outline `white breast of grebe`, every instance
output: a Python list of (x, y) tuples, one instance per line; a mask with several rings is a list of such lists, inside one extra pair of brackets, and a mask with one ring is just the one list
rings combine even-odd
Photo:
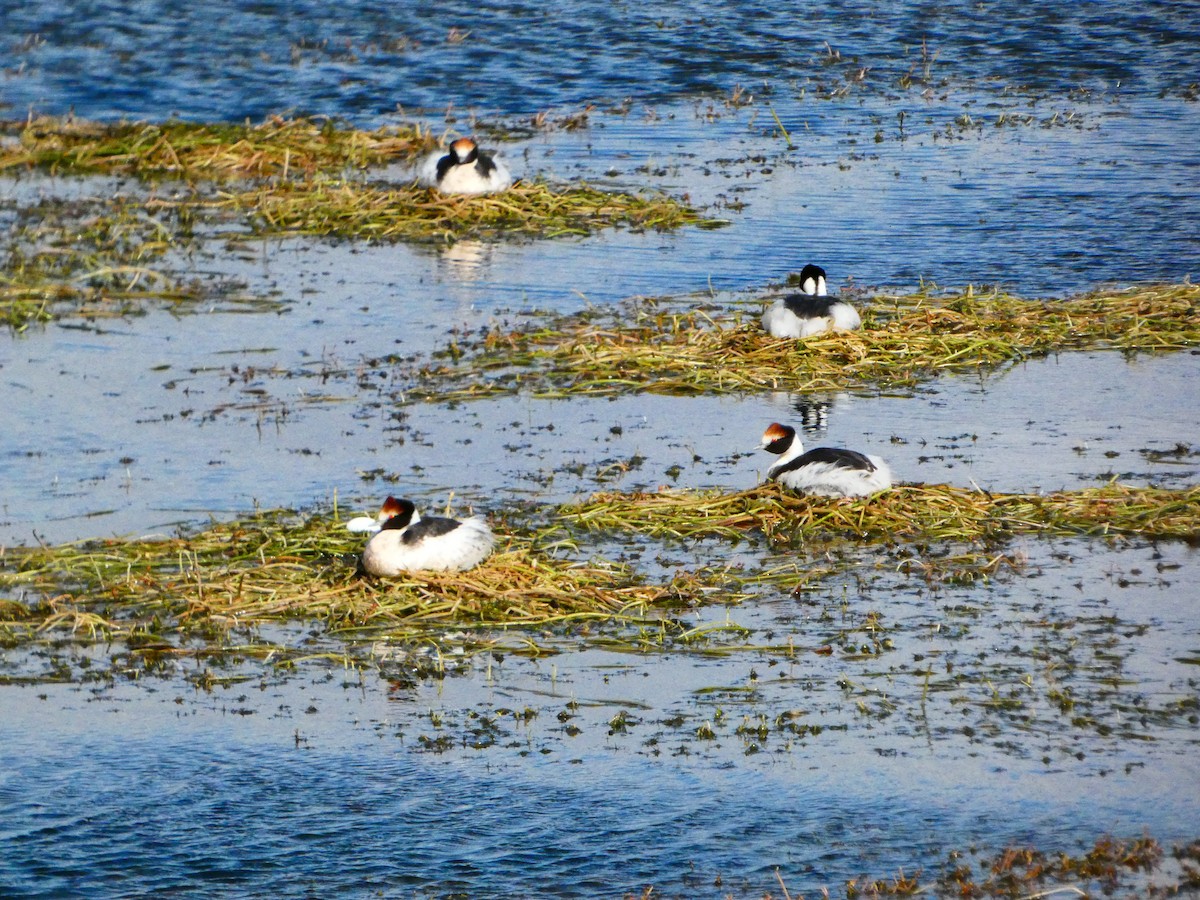
[(463, 138), (453, 142), (446, 152), (438, 151), (430, 155), (422, 165), (418, 174), (419, 183), (424, 186), (437, 188), (441, 192), (451, 194), (480, 194), (501, 191), (511, 187), (513, 180), (509, 171), (502, 161), (490, 154), (480, 150), (472, 139)]
[(391, 512), (365, 547), (362, 556), (363, 568), (372, 575), (392, 576), (407, 572), (426, 571), (460, 571), (472, 568), (482, 562), (491, 554), (494, 544), (494, 536), (484, 517), (474, 516), (461, 520), (439, 516), (421, 517), (412, 502), (389, 497), (383, 508), (384, 512)]
[(861, 318), (855, 309), (848, 303), (835, 297), (827, 297), (825, 270), (809, 263), (801, 272), (801, 292), (787, 295), (774, 302), (762, 316), (762, 326), (767, 333), (776, 338), (805, 338), (828, 331), (852, 330), (861, 326)]
[(892, 475), (886, 463), (878, 457), (847, 449), (823, 447), (805, 451), (795, 429), (773, 422), (764, 433), (762, 440), (763, 449), (781, 456), (780, 460), (768, 469), (767, 477), (801, 493), (832, 497), (846, 497), (867, 496), (892, 486)]

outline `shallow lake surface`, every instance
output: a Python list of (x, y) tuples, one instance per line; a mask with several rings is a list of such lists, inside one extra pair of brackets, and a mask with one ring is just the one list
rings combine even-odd
[[(522, 395), (450, 405), (396, 403), (405, 375), (387, 356), (426, 358), (460, 335), (645, 296), (690, 297), (755, 313), (769, 286), (812, 260), (868, 304), (873, 291), (989, 284), (1052, 299), (1109, 285), (1183, 281), (1200, 271), (1200, 128), (1198, 4), (913, 4), (838, 3), (791, 8), (714, 3), (646, 7), (578, 0), (551, 12), (517, 4), (31, 4), (0, 1), (8, 63), (0, 80), (0, 114), (238, 121), (291, 112), (334, 116), (366, 128), (420, 116), (437, 131), (573, 114), (593, 102), (586, 129), (524, 132), (499, 146), (518, 175), (689, 195), (728, 227), (434, 247), (303, 240), (215, 242), (179, 267), (189, 277), (237, 279), (275, 311), (208, 310), (47, 325), (0, 338), (0, 545), (170, 531), (267, 507), (370, 509), (389, 491), (493, 514), (529, 499), (556, 504), (603, 488), (750, 487), (767, 467), (757, 437), (771, 420), (803, 424), (807, 440), (878, 451), (903, 479), (1024, 493), (1119, 482), (1186, 488), (1200, 468), (1200, 355), (1065, 354), (971, 375), (942, 377), (904, 392), (546, 400)], [(940, 869), (950, 851), (1025, 845), (1077, 853), (1105, 834), (1191, 840), (1199, 817), (1197, 551), (1173, 544), (1022, 539), (989, 577), (958, 585), (927, 580), (892, 548), (862, 548), (859, 568), (799, 595), (775, 587), (680, 615), (708, 639), (663, 650), (612, 649), (581, 634), (544, 636), (560, 652), (542, 659), (491, 653), (453, 663), (444, 678), (419, 677), (407, 649), (378, 645), (364, 674), (311, 662), (285, 678), (246, 663), (229, 686), (193, 688), (194, 663), (163, 679), (88, 678), (94, 648), (68, 651), (74, 683), (0, 686), (0, 891), (20, 896), (618, 896), (652, 886), (665, 896), (758, 897), (785, 882), (793, 897), (860, 876)], [(654, 572), (727, 560), (750, 571), (812, 564), (820, 548), (785, 554), (753, 542), (620, 547)], [(11, 172), (0, 179), (0, 217), (33, 200), (136, 193), (137, 182)], [(0, 650), (0, 673), (15, 682), (52, 675), (49, 655)], [(301, 629), (281, 639), (319, 652), (337, 643)]]
[[(437, 404), (403, 407), (364, 408), (352, 382), (325, 381), (309, 401), (304, 381), (317, 385), (320, 376), (256, 376), (249, 397), (231, 387), (227, 362), (163, 389), (171, 374), (131, 370), (106, 340), (9, 365), (10, 388), (29, 399), (36, 394), (46, 439), (36, 450), (13, 446), (5, 456), (8, 478), (3, 539), (14, 544), (125, 534), (170, 533), (176, 525), (211, 515), (225, 517), (259, 507), (330, 505), (365, 513), (376, 509), (382, 494), (402, 491), (440, 507), (452, 496), (483, 511), (502, 512), (506, 496), (560, 504), (602, 489), (655, 489), (662, 485), (740, 490), (761, 481), (771, 458), (757, 448), (762, 430), (772, 421), (806, 422), (805, 441), (860, 447), (884, 456), (902, 481), (942, 483), (1007, 493), (1086, 488), (1114, 479), (1130, 484), (1181, 487), (1194, 483), (1200, 463), (1193, 449), (1200, 445), (1200, 419), (1184, 412), (1200, 373), (1200, 355), (1125, 358), (1113, 353), (1080, 353), (1026, 363), (979, 378), (942, 378), (908, 396), (844, 393), (820, 396), (779, 394), (682, 398), (651, 395), (553, 400), (518, 397), (453, 405)], [(61, 376), (55, 389), (38, 387), (38, 372), (52, 358)], [(123, 412), (140, 412), (125, 431), (110, 426)], [(130, 411), (129, 398), (146, 406)]]
[[(743, 606), (702, 611), (697, 626), (728, 620), (755, 632), (764, 646), (728, 654), (571, 649), (539, 660), (489, 654), (453, 664), (444, 679), (407, 681), (402, 666), (381, 656), (383, 677), (338, 670), (277, 680), (254, 677), (203, 692), (176, 680), (7, 687), (0, 736), (0, 799), (8, 811), (0, 835), (7, 848), (0, 877), (24, 896), (248, 893), (367, 896), (528, 895), (616, 896), (652, 885), (667, 896), (757, 896), (774, 889), (777, 867), (794, 895), (870, 873), (940, 869), (948, 849), (1033, 844), (1075, 852), (1098, 835), (1152, 833), (1165, 841), (1190, 837), (1200, 796), (1200, 766), (1193, 712), (1196, 629), (1190, 585), (1200, 573), (1200, 555), (1179, 546), (1099, 548), (1090, 541), (1026, 541), (1024, 571), (981, 588), (936, 590), (886, 574), (867, 588), (830, 585), (805, 600), (770, 592)], [(852, 631), (869, 610), (895, 643), (883, 653), (816, 655), (812, 646)], [(1074, 698), (1071, 711), (1056, 705), (1055, 690)]]

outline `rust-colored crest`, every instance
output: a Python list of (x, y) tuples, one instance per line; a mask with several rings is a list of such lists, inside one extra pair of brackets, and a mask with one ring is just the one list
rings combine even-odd
[(763, 439), (764, 443), (771, 443), (775, 441), (789, 437), (794, 431), (794, 430), (778, 423), (771, 423), (763, 433)]

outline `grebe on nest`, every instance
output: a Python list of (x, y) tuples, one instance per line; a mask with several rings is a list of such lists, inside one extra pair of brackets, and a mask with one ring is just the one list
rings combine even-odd
[(801, 493), (832, 497), (846, 497), (867, 496), (892, 486), (891, 470), (882, 459), (848, 449), (821, 447), (806, 452), (794, 428), (773, 422), (762, 435), (762, 447), (769, 452), (780, 455), (781, 459), (768, 469), (767, 477)]
[(412, 501), (388, 496), (376, 518), (361, 516), (350, 520), (346, 526), (350, 531), (374, 533), (361, 554), (363, 567), (371, 575), (390, 576), (413, 571), (460, 571), (472, 568), (487, 558), (493, 550), (494, 535), (482, 516), (474, 516), (461, 520), (438, 516), (421, 517)]
[(513, 184), (512, 176), (503, 163), (492, 155), (481, 151), (472, 139), (463, 137), (453, 142), (446, 152), (437, 151), (427, 158), (420, 170), (418, 180), (423, 186), (435, 188), (446, 194), (479, 194), (503, 191)]
[(848, 303), (836, 297), (827, 296), (825, 271), (820, 267), (809, 263), (801, 272), (801, 293), (788, 294), (776, 301), (764, 314), (761, 321), (764, 329), (771, 335), (778, 338), (805, 338), (831, 330), (851, 330), (861, 326), (861, 318), (855, 309)]

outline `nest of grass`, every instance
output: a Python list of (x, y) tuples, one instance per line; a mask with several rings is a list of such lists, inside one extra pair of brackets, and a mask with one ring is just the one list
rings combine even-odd
[(705, 218), (687, 204), (664, 195), (639, 195), (605, 192), (582, 184), (555, 190), (543, 182), (519, 182), (502, 193), (476, 196), (448, 195), (415, 185), (379, 185), (317, 178), (309, 182), (266, 185), (253, 190), (223, 195), (221, 206), (248, 216), (259, 234), (299, 234), (381, 240), (424, 240), (450, 242), (466, 237), (491, 237), (510, 234), (545, 237), (589, 234), (596, 229), (623, 226), (637, 230), (671, 230), (687, 225), (715, 227), (726, 223)]
[(616, 315), (592, 312), (560, 318), (544, 326), (511, 332), (493, 331), (477, 344), (451, 348), (455, 364), (427, 368), (415, 393), (424, 398), (462, 399), (524, 389), (548, 395), (609, 394), (640, 390), (673, 395), (770, 390), (813, 392), (869, 386), (910, 387), (939, 374), (985, 369), (1067, 350), (1114, 349), (1132, 352), (1172, 351), (1200, 346), (1200, 286), (1182, 284), (1145, 286), (1121, 291), (1100, 291), (1064, 300), (1025, 300), (998, 292), (976, 297), (971, 289), (952, 298), (934, 299), (925, 294), (876, 297), (860, 304), (863, 328), (801, 340), (772, 338), (741, 312), (662, 309), (657, 301), (646, 300)]
[(598, 531), (632, 531), (659, 538), (744, 537), (750, 532), (761, 532), (774, 541), (791, 542), (808, 538), (970, 542), (995, 541), (1019, 534), (1110, 536), (1121, 535), (1200, 542), (1200, 487), (1180, 490), (1129, 487), (1114, 483), (1090, 489), (1042, 494), (997, 494), (942, 485), (899, 486), (864, 499), (833, 500), (795, 494), (773, 482), (740, 492), (662, 490), (657, 492), (599, 493), (585, 501), (563, 507), (559, 512), (564, 521)]
[(806, 498), (771, 484), (732, 494), (713, 492), (602, 493), (559, 509), (556, 523), (541, 532), (502, 534), (499, 550), (482, 565), (468, 572), (376, 579), (360, 575), (356, 562), (363, 543), (334, 518), (276, 512), (210, 528), (188, 537), (88, 542), (63, 546), (8, 549), (0, 559), (0, 634), (17, 639), (62, 631), (90, 640), (121, 638), (138, 647), (179, 649), (188, 637), (220, 646), (233, 635), (272, 623), (303, 620), (322, 622), (328, 634), (346, 641), (383, 639), (412, 642), (446, 629), (546, 628), (586, 621), (664, 626), (663, 617), (651, 618), (651, 609), (699, 605), (714, 599), (745, 599), (727, 571), (680, 572), (664, 584), (650, 584), (624, 564), (571, 559), (562, 529), (636, 532), (656, 538), (744, 537), (758, 531), (773, 541), (917, 540), (956, 545), (998, 541), (1016, 534), (1119, 535), (1197, 541), (1200, 534), (1200, 487), (1179, 491), (1111, 485), (1082, 491), (1037, 495), (1000, 495), (939, 485), (898, 487), (861, 501)]
[(364, 541), (346, 531), (343, 524), (325, 516), (301, 520), (287, 513), (269, 513), (241, 522), (217, 525), (189, 537), (89, 542), (62, 546), (8, 549), (0, 559), (0, 593), (34, 599), (0, 603), (0, 633), (29, 634), (66, 631), (87, 639), (122, 638), (145, 646), (190, 636), (219, 643), (232, 633), (271, 623), (299, 620), (323, 621), (329, 634), (349, 640), (360, 634), (375, 639), (415, 640), (432, 629), (553, 626), (576, 621), (636, 619), (654, 605), (675, 605), (693, 598), (699, 588), (686, 574), (667, 585), (646, 585), (625, 566), (603, 561), (574, 562), (553, 546), (535, 549), (536, 535), (501, 535), (499, 550), (482, 565), (465, 573), (424, 573), (405, 578), (375, 579), (359, 573), (356, 560)]
[(398, 159), (412, 159), (436, 149), (439, 141), (418, 124), (384, 128), (369, 132), (337, 127), (333, 120), (273, 117), (258, 125), (184, 122), (104, 124), (67, 118), (40, 117), (0, 126), (0, 132), (15, 137), (16, 141), (0, 143), (0, 171), (17, 167), (39, 167), (55, 173), (125, 173), (141, 176), (221, 180), (268, 176), (309, 178), (319, 171), (348, 167), (362, 169)]

